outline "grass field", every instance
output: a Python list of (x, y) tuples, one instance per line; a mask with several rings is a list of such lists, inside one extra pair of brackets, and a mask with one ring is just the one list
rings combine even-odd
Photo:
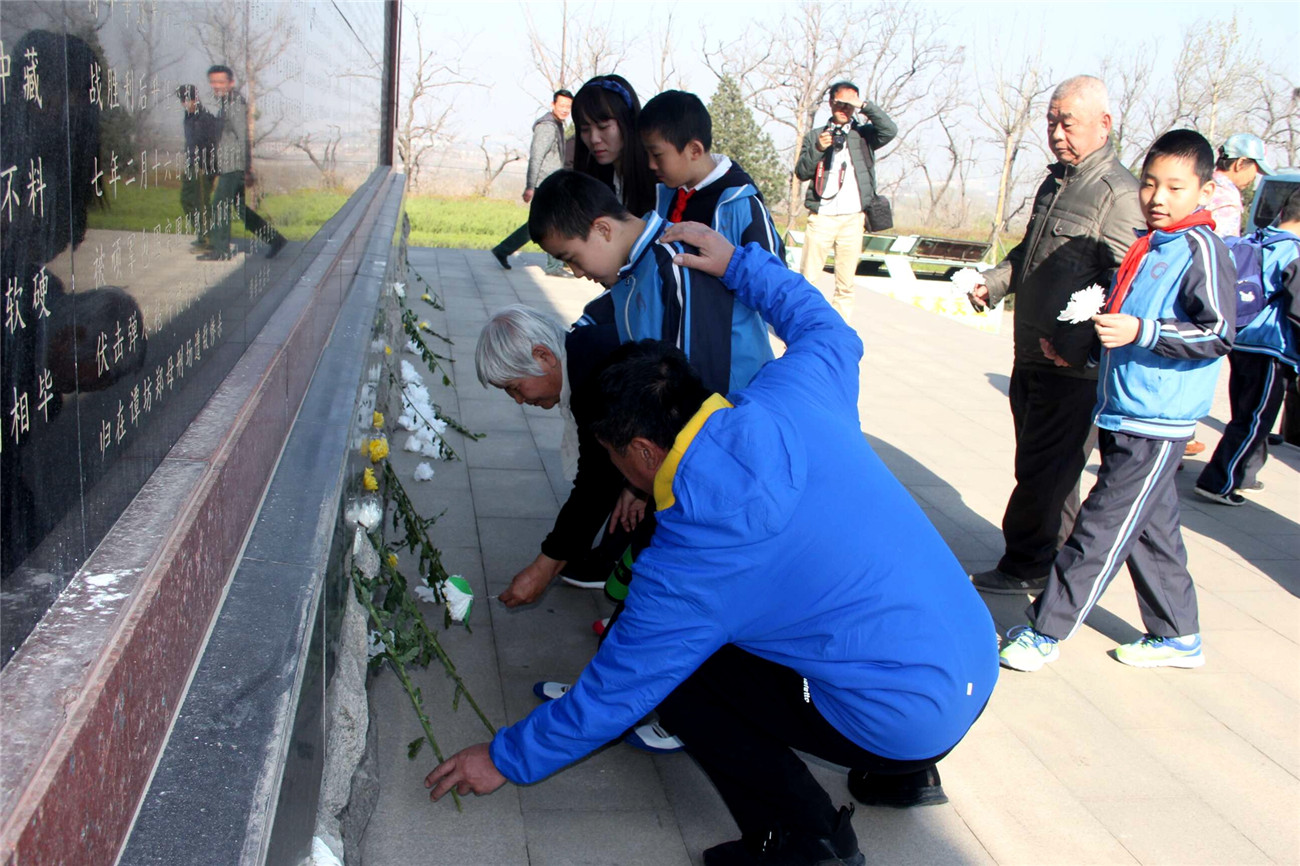
[[(521, 202), (495, 199), (424, 196), (407, 196), (406, 207), (411, 223), (411, 246), (477, 249), (489, 249), (527, 221), (528, 207)], [(346, 201), (349, 193), (339, 190), (303, 190), (288, 194), (265, 196), (256, 207), (259, 214), (268, 219), (290, 240), (308, 240)], [(120, 192), (115, 200), (111, 194), (105, 196), (106, 208), (91, 210), (89, 221), (91, 228), (135, 230), (148, 229), (180, 213), (179, 186), (161, 186)], [(932, 234), (944, 237), (984, 240), (987, 236), (987, 227), (973, 226), (964, 230), (931, 230), (915, 226), (898, 226), (891, 234)], [(1018, 238), (1004, 238), (999, 242), (998, 261)], [(242, 225), (236, 225), (233, 234), (237, 237), (245, 236)], [(529, 252), (541, 251), (535, 244), (529, 243), (522, 249)], [(801, 217), (795, 227), (802, 230), (806, 217)]]

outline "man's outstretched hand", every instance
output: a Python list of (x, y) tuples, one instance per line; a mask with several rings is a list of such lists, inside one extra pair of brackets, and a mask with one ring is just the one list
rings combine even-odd
[(435, 802), (454, 788), (460, 796), (472, 793), (479, 795), (490, 794), (502, 786), (507, 780), (496, 768), (490, 757), (489, 744), (485, 742), (471, 746), (455, 754), (434, 769), (425, 779), (425, 788), (432, 788), (430, 798)]
[(682, 222), (670, 226), (661, 237), (662, 242), (682, 242), (698, 249), (699, 254), (682, 253), (676, 254), (673, 259), (675, 264), (690, 268), (719, 277), (724, 275), (736, 248), (719, 233), (705, 225), (697, 222)]

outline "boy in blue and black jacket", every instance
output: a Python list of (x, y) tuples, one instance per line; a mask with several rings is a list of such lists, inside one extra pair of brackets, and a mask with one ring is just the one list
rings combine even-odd
[[(1184, 446), (1211, 405), (1222, 356), (1231, 348), (1235, 327), (1235, 268), (1230, 253), (1213, 231), (1213, 218), (1203, 209), (1213, 191), (1214, 152), (1203, 137), (1191, 130), (1174, 130), (1157, 140), (1144, 160), (1138, 197), (1149, 229), (1128, 250), (1102, 312), (1093, 318), (1101, 346), (1096, 423), (1102, 457), (1097, 482), (1081, 509), (1072, 534), (1056, 558), (1044, 590), (1027, 611), (1031, 625), (1012, 628), (1000, 656), (1002, 666), (1030, 672), (1059, 657), (1058, 642), (1074, 635), (1122, 565), (1127, 564), (1135, 585), (1146, 634), (1141, 640), (1116, 648), (1116, 659), (1132, 666), (1196, 667), (1203, 664), (1195, 588), (1186, 564), (1174, 478)], [(1044, 340), (1043, 353), (1054, 358), (1054, 349)]]
[(1231, 415), (1216, 450), (1195, 483), (1198, 496), (1226, 505), (1239, 506), (1246, 502), (1239, 490), (1257, 490), (1263, 486), (1255, 478), (1267, 458), (1267, 439), (1280, 410), (1288, 381), (1294, 379), (1300, 360), (1300, 188), (1285, 200), (1274, 224), (1235, 241), (1232, 249), (1238, 265), (1238, 332), (1229, 360), (1229, 393)]
[(716, 277), (673, 264), (673, 255), (685, 251), (681, 244), (662, 244), (659, 239), (669, 222), (653, 211), (640, 218), (629, 213), (606, 186), (579, 172), (563, 171), (551, 175), (536, 191), (529, 221), (531, 238), (552, 255), (570, 264), (575, 275), (599, 282), (608, 290), (588, 304), (576, 325), (614, 323), (621, 342), (651, 338), (671, 343), (686, 353), (709, 388), (724, 394), (745, 386), (773, 355), (765, 326), (755, 311), (737, 301)]

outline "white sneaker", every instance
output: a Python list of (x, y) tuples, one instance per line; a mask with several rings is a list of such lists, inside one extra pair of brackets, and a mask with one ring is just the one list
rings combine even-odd
[(683, 741), (669, 733), (659, 723), (648, 723), (638, 726), (625, 736), (625, 742), (636, 748), (653, 753), (670, 753), (680, 751), (684, 748)]
[(571, 684), (549, 681), (542, 681), (534, 684), (533, 689), (534, 694), (539, 698), (546, 701), (555, 700), (563, 695), (572, 688)]

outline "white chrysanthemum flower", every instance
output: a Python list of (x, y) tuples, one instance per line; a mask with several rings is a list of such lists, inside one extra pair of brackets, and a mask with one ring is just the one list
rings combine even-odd
[(367, 500), (357, 509), (356, 522), (368, 530), (372, 529), (379, 524), (382, 519), (382, 510), (376, 501), (371, 500)]
[(953, 275), (951, 281), (955, 287), (964, 293), (968, 294), (978, 286), (984, 283), (978, 271), (972, 268), (962, 268)]
[(428, 462), (423, 462), (419, 464), (414, 472), (414, 479), (417, 481), (426, 481), (431, 480), (434, 476), (434, 470)]
[(1088, 321), (1094, 316), (1098, 315), (1105, 303), (1105, 291), (1102, 286), (1094, 284), (1072, 293), (1065, 308), (1057, 317), (1058, 321), (1076, 324)]
[(447, 605), (452, 619), (461, 622), (468, 621), (474, 598), (473, 590), (468, 581), (459, 575), (452, 575), (440, 584), (440, 588), (447, 601)]
[(419, 452), (423, 445), (422, 440), (416, 435), (413, 434), (407, 438), (402, 449), (408, 452)]

